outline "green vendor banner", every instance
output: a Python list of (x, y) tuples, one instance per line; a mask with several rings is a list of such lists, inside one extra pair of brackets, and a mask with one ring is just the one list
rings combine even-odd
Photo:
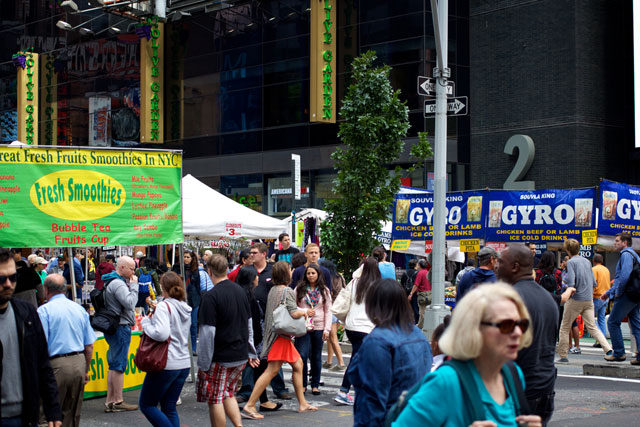
[(0, 146), (0, 247), (51, 247), (125, 245), (152, 245), (182, 242), (181, 181), (182, 153), (177, 151), (131, 150), (98, 150), (68, 147)]

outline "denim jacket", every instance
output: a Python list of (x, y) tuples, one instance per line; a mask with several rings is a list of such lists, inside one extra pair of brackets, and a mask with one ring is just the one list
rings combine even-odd
[(383, 426), (387, 412), (396, 401), (402, 392), (409, 389), (424, 377), (430, 369), (432, 362), (432, 354), (430, 346), (423, 333), (415, 325), (411, 332), (398, 328), (389, 329), (377, 327), (365, 338), (359, 350), (353, 359), (348, 370), (349, 378), (355, 389), (356, 393), (354, 412), (354, 426)]

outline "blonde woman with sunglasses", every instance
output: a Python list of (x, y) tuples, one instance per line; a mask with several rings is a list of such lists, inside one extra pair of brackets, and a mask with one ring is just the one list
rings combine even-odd
[(441, 426), (470, 426), (474, 427), (515, 426), (542, 427), (541, 418), (536, 415), (528, 415), (527, 401), (523, 396), (524, 378), (521, 370), (513, 362), (517, 357), (519, 350), (530, 345), (532, 341), (529, 313), (518, 293), (509, 285), (501, 283), (482, 285), (469, 292), (460, 302), (452, 317), (451, 323), (439, 341), (439, 347), (453, 359), (425, 377), (420, 388), (411, 398), (394, 423), (393, 427), (418, 425)]

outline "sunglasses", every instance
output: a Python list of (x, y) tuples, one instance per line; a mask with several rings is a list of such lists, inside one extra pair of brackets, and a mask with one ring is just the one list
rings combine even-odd
[(481, 322), (481, 325), (492, 326), (498, 328), (502, 334), (509, 334), (513, 332), (516, 326), (519, 326), (522, 332), (525, 333), (528, 329), (530, 323), (528, 319), (522, 319), (517, 321), (512, 319), (506, 319), (499, 322)]
[(8, 276), (4, 275), (0, 275), (0, 284), (4, 284), (7, 280), (7, 279), (13, 283), (15, 283), (17, 280), (17, 273), (15, 273), (13, 274)]

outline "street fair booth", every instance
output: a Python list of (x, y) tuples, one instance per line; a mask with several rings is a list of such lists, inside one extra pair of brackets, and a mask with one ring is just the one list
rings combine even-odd
[[(446, 239), (448, 247), (457, 247), (460, 253), (475, 255), (482, 246), (491, 246), (499, 252), (511, 244), (535, 243), (538, 251), (561, 249), (564, 241), (569, 238), (576, 239), (581, 245), (581, 255), (591, 258), (596, 250), (607, 251), (612, 249), (613, 235), (625, 231), (635, 237), (634, 246), (636, 250), (640, 248), (640, 205), (640, 188), (625, 184), (602, 180), (599, 186), (579, 189), (551, 189), (526, 191), (494, 190), (463, 191), (446, 193)], [(426, 254), (430, 251), (432, 238), (433, 192), (396, 195), (393, 209), (392, 248), (423, 249)], [(454, 298), (456, 290), (448, 290), (447, 295)]]
[[(73, 248), (86, 247), (144, 246), (182, 243), (181, 175), (182, 157), (181, 151), (153, 150), (128, 150), (101, 148), (12, 145), (0, 147), (0, 246), (23, 248), (47, 247), (68, 248), (71, 259)], [(94, 344), (94, 352), (89, 371), (89, 382), (85, 387), (85, 398), (105, 395), (107, 391), (107, 345), (101, 333), (96, 332), (98, 339)], [(140, 388), (145, 376), (132, 362), (140, 340), (140, 332), (133, 332), (124, 382), (126, 390)], [(76, 300), (74, 270), (70, 268), (73, 296)]]
[(297, 247), (303, 249), (306, 244), (311, 243), (319, 244), (320, 228), (321, 224), (328, 216), (327, 212), (323, 210), (312, 208), (306, 208), (295, 213), (295, 234), (292, 234), (292, 225), (293, 215), (280, 221), (283, 223), (285, 233), (286, 232), (292, 237), (292, 243)]
[(186, 175), (182, 180), (182, 202), (184, 219), (183, 220), (183, 230), (185, 239), (218, 239), (222, 238), (235, 239), (270, 239), (277, 238), (279, 234), (285, 231), (285, 226), (282, 221), (257, 212), (223, 195), (200, 181), (191, 175)]

